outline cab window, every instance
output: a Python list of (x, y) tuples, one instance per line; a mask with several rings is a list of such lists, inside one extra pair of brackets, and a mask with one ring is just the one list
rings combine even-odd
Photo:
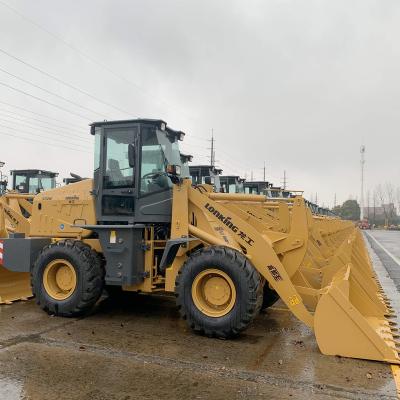
[(134, 141), (134, 137), (132, 129), (126, 130), (116, 129), (110, 129), (106, 131), (106, 169), (104, 179), (104, 188), (108, 189), (119, 188), (125, 188), (127, 187), (132, 188), (134, 183), (134, 173), (133, 168), (129, 166), (128, 153), (128, 145)]
[(15, 190), (17, 190), (24, 193), (28, 193), (27, 181), (27, 177), (23, 175), (16, 175), (15, 178)]
[(166, 165), (166, 159), (165, 152), (169, 149), (165, 148), (173, 145), (167, 141), (164, 143), (160, 143), (159, 137), (154, 128), (143, 128), (142, 131), (141, 166), (140, 189), (140, 194), (144, 195), (164, 190), (171, 187), (171, 182), (165, 173)]

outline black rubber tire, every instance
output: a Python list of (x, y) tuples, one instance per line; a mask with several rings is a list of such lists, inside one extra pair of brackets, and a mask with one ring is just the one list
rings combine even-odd
[(276, 291), (270, 288), (268, 283), (267, 281), (264, 285), (263, 292), (263, 297), (262, 310), (263, 310), (270, 307), (276, 303), (280, 298), (280, 297)]
[[(263, 298), (263, 286), (258, 272), (244, 255), (230, 248), (219, 246), (213, 246), (199, 249), (189, 257), (182, 267), (177, 276), (175, 290), (176, 302), (181, 315), (193, 330), (210, 337), (229, 338), (236, 336), (242, 331), (246, 329), (260, 311)], [(209, 317), (196, 307), (192, 298), (192, 285), (197, 275), (211, 266), (224, 272), (232, 279), (236, 290), (236, 301), (231, 311), (222, 317)]]
[[(104, 270), (102, 260), (98, 253), (89, 246), (77, 240), (63, 240), (46, 246), (40, 253), (32, 269), (31, 278), (32, 291), (36, 299), (36, 303), (45, 311), (49, 314), (66, 317), (73, 317), (80, 316), (91, 310), (101, 295), (104, 287)], [(50, 296), (46, 291), (43, 284), (43, 274), (47, 265), (54, 259), (65, 259), (71, 263), (75, 270), (77, 277), (77, 285), (75, 290), (70, 297), (64, 300), (57, 300)]]

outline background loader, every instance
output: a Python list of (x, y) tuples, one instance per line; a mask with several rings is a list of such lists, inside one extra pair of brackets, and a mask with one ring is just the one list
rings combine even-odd
[(222, 169), (219, 169), (214, 166), (210, 165), (192, 165), (189, 167), (190, 171), (190, 175), (192, 180), (193, 185), (213, 185), (216, 192), (221, 192), (221, 187), (220, 176), (222, 172)]
[(12, 177), (12, 186), (11, 190), (26, 194), (29, 193), (35, 194), (46, 190), (54, 189), (56, 186), (56, 178), (58, 175), (58, 173), (50, 171), (33, 169), (26, 169), (24, 170), (11, 170), (10, 174)]
[(138, 120), (99, 122), (91, 125), (91, 132), (95, 137), (95, 160), (93, 180), (89, 179), (36, 194), (31, 203), (20, 198), (12, 202), (6, 201), (8, 194), (0, 202), (0, 258), (2, 274), (0, 278), (0, 302), (9, 302), (28, 295), (30, 275), (33, 293), (39, 306), (50, 314), (71, 317), (84, 314), (94, 306), (106, 285), (143, 293), (174, 292), (181, 315), (191, 328), (208, 336), (226, 338), (235, 336), (246, 329), (262, 308), (281, 298), (291, 312), (314, 331), (321, 351), (328, 354), (400, 363), (395, 337), (396, 330), (390, 320), (393, 312), (376, 279), (359, 230), (350, 222), (313, 214), (301, 196), (271, 199), (263, 195), (216, 193), (181, 177), (181, 158), (178, 141), (183, 139), (184, 133), (170, 129), (163, 120)]
[(220, 191), (224, 193), (244, 193), (244, 185), (245, 179), (242, 178), (238, 176), (232, 175), (228, 175), (230, 176), (220, 176), (220, 181), (221, 189)]

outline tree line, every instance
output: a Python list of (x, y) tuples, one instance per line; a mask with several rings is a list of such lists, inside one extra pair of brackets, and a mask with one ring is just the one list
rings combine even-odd
[[(396, 225), (400, 224), (400, 217), (398, 214), (400, 210), (400, 187), (395, 187), (392, 183), (378, 184), (372, 191), (368, 190), (365, 197), (364, 204), (364, 218), (367, 218), (370, 223), (378, 226), (381, 225)], [(357, 200), (349, 199), (342, 204), (337, 206), (331, 210), (341, 218), (356, 221), (360, 220), (360, 215), (361, 213), (360, 206)]]

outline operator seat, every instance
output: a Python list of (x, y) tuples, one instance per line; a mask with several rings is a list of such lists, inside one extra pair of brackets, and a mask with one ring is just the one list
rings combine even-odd
[(109, 176), (109, 180), (114, 183), (122, 183), (127, 178), (121, 173), (119, 161), (115, 159), (109, 159), (108, 164), (108, 168), (107, 175)]

